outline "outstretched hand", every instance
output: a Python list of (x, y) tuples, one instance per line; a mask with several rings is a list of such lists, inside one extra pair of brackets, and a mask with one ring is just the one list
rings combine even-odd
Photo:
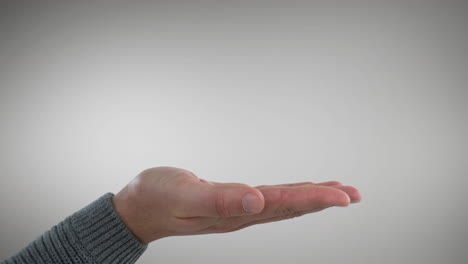
[(136, 237), (145, 244), (164, 237), (173, 236), (231, 232), (253, 225), (288, 219), (310, 213), (317, 212), (330, 207), (337, 206), (345, 207), (352, 203), (360, 201), (361, 197), (357, 189), (334, 181), (319, 183), (306, 182), (289, 184), (273, 185), (265, 185), (253, 187), (238, 183), (222, 183), (212, 182), (201, 179), (188, 170), (172, 167), (157, 167), (143, 171), (117, 194), (113, 198), (114, 207), (124, 222)]

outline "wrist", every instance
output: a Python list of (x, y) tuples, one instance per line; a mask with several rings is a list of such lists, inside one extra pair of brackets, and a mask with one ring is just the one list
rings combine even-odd
[(117, 194), (112, 198), (113, 205), (115, 210), (120, 217), (122, 221), (127, 227), (129, 230), (141, 243), (146, 245), (153, 241), (153, 240), (148, 237), (148, 233), (145, 229), (145, 223), (139, 220), (138, 207), (137, 203), (135, 202), (135, 198), (132, 198), (129, 194), (125, 187), (124, 189)]

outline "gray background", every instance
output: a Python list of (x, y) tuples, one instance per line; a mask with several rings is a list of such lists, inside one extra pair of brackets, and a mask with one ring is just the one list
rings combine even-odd
[(92, 2), (2, 1), (0, 9), (0, 207), (0, 259), (15, 252), (53, 225), (107, 192), (117, 192), (144, 168), (164, 165), (185, 168), (208, 180), (246, 183), (252, 185), (313, 181), (338, 180), (361, 189), (364, 201), (348, 208), (336, 208), (286, 221), (251, 227), (235, 233), (161, 239), (152, 244), (138, 263), (466, 263), (468, 256), (467, 170), (468, 56), (468, 6), (466, 1), (242, 1)]

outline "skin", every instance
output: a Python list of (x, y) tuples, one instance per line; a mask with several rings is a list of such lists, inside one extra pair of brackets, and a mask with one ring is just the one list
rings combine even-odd
[[(238, 183), (222, 183), (212, 182), (201, 179), (190, 171), (173, 167), (156, 167), (145, 170), (138, 175), (113, 198), (113, 205), (119, 215), (132, 233), (144, 244), (169, 236), (196, 235), (214, 233), (225, 233), (239, 230), (255, 224), (260, 224), (288, 219), (320, 211), (333, 206), (346, 207), (361, 200), (361, 196), (358, 190), (351, 186), (345, 186), (339, 182), (333, 181), (318, 183), (308, 182), (274, 185), (264, 185), (253, 187)], [(255, 199), (252, 207), (245, 207), (242, 199), (246, 193), (254, 194)], [(245, 208), (250, 208), (251, 212), (247, 212)]]

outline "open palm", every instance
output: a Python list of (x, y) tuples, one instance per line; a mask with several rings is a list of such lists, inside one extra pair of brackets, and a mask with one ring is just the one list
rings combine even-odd
[(116, 210), (132, 232), (145, 244), (164, 237), (173, 236), (231, 232), (253, 225), (288, 219), (319, 211), (334, 206), (340, 206), (345, 207), (352, 203), (360, 201), (361, 197), (359, 191), (354, 187), (342, 185), (340, 182), (334, 181), (319, 183), (307, 182), (276, 185), (264, 185), (253, 187), (238, 183), (220, 183), (203, 180), (191, 172), (183, 169), (172, 167), (157, 167), (143, 171), (119, 193), (113, 199)]

